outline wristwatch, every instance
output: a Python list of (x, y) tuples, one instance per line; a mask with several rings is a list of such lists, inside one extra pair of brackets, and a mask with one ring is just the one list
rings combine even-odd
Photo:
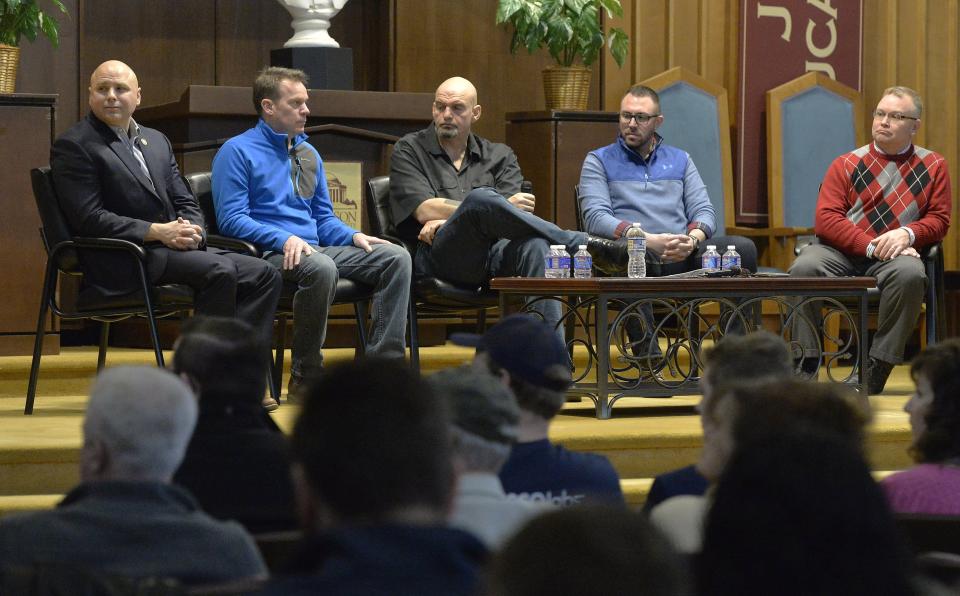
[(699, 250), (698, 249), (700, 244), (700, 240), (696, 237), (689, 234), (687, 234), (693, 241), (694, 242), (693, 251)]

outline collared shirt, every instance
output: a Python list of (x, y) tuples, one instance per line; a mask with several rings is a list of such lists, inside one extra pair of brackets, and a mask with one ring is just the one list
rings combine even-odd
[(131, 118), (130, 122), (127, 129), (112, 126), (110, 127), (131, 151), (140, 166), (142, 171), (153, 186), (153, 182), (142, 152), (139, 146), (140, 142), (140, 126)]
[(506, 145), (489, 141), (471, 133), (459, 171), (438, 141), (435, 127), (432, 123), (426, 129), (406, 135), (396, 143), (391, 161), (390, 188), (393, 220), (398, 223), (398, 230), (404, 237), (415, 239), (421, 226), (412, 216), (422, 202), (431, 198), (442, 198), (461, 201), (475, 188), (490, 187), (507, 198), (520, 191), (522, 175), (514, 152)]

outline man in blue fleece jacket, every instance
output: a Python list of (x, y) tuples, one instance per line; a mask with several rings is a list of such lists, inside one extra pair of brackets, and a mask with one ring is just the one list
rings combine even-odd
[[(656, 131), (663, 122), (659, 97), (655, 90), (643, 85), (634, 85), (621, 100), (618, 137), (614, 143), (590, 152), (583, 163), (579, 188), (585, 229), (588, 233), (611, 239), (621, 238), (632, 223), (639, 222), (646, 236), (646, 276), (651, 277), (674, 274), (700, 269), (707, 238), (722, 254), (728, 245), (734, 245), (741, 256), (741, 268), (756, 272), (757, 252), (752, 240), (741, 236), (714, 236), (717, 225), (715, 212), (702, 179), (689, 154), (681, 149), (665, 144)], [(641, 310), (642, 324), (635, 316), (624, 320), (634, 357), (661, 353), (653, 330), (657, 329), (650, 307)], [(735, 316), (728, 322), (730, 331), (742, 330), (743, 321)]]
[(713, 237), (716, 232), (716, 216), (705, 186), (689, 154), (678, 148), (665, 144), (656, 131), (663, 121), (658, 93), (647, 86), (634, 85), (621, 100), (618, 138), (615, 143), (590, 152), (584, 161), (580, 182), (580, 192), (586, 231), (597, 236), (614, 239), (620, 238), (632, 222), (640, 222), (647, 239), (647, 276), (657, 276), (697, 269), (708, 238), (723, 252), (729, 244), (736, 245), (745, 269), (756, 271), (756, 248), (750, 239), (739, 236)]
[(251, 241), (264, 251), (264, 258), (281, 269), (284, 279), (296, 281), (299, 287), (294, 299), (294, 333), (289, 394), (297, 397), (305, 380), (318, 376), (322, 366), (322, 352), (329, 308), (333, 300), (339, 275), (375, 287), (372, 309), (373, 327), (366, 350), (369, 356), (404, 358), (406, 313), (412, 269), (411, 260), (405, 249), (348, 227), (334, 213), (319, 152), (308, 143), (304, 128), (309, 113), (306, 75), (300, 70), (270, 67), (263, 70), (254, 83), (254, 104), (261, 119), (255, 127), (226, 142), (214, 159), (212, 184), (219, 228), (225, 234)]

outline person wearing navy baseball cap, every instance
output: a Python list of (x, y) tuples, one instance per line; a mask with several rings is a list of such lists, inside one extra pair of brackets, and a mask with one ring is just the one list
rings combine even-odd
[(468, 334), (452, 334), (451, 339), (455, 344), (476, 347), (474, 366), (498, 376), (514, 394), (521, 411), (517, 442), (500, 472), (500, 478), (506, 493), (518, 499), (564, 506), (590, 501), (602, 501), (623, 504), (624, 500), (617, 473), (606, 457), (596, 454), (573, 452), (550, 442), (548, 436), (551, 420), (561, 411), (566, 399), (566, 392), (572, 384), (570, 354), (552, 326), (532, 315), (516, 314), (506, 317), (482, 335)]

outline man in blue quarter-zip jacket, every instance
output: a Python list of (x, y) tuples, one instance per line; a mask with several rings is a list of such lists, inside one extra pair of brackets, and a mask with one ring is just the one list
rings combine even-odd
[(621, 238), (633, 222), (640, 222), (647, 238), (647, 276), (657, 276), (698, 269), (707, 238), (721, 251), (733, 243), (741, 255), (743, 268), (756, 271), (756, 248), (748, 238), (738, 236), (712, 237), (716, 231), (716, 216), (705, 186), (691, 158), (685, 151), (666, 144), (656, 132), (663, 121), (658, 93), (642, 84), (631, 87), (621, 102), (617, 142), (588, 153), (582, 168), (580, 190), (584, 224), (588, 233), (611, 239)]
[(328, 191), (322, 161), (316, 149), (308, 143), (304, 128), (309, 113), (306, 75), (300, 70), (272, 67), (264, 69), (254, 82), (254, 103), (260, 118), (257, 126), (226, 142), (214, 159), (212, 184), (218, 224), (222, 233), (250, 241), (263, 250), (266, 259), (280, 269), (285, 279), (296, 281), (299, 287), (294, 299), (294, 335), (289, 393), (296, 400), (306, 381), (320, 374), (328, 313), (339, 275), (374, 287), (375, 293), (372, 306), (373, 329), (367, 347), (367, 356), (404, 358), (405, 325), (412, 265), (406, 249), (353, 229), (336, 217)]
[[(619, 132), (616, 142), (588, 153), (583, 165), (579, 188), (585, 228), (589, 234), (612, 239), (620, 239), (632, 223), (639, 222), (646, 236), (646, 276), (675, 274), (700, 268), (707, 238), (722, 252), (732, 244), (741, 256), (741, 268), (756, 272), (757, 252), (753, 241), (741, 236), (716, 236), (716, 216), (705, 186), (689, 154), (678, 148), (665, 144), (656, 131), (663, 121), (658, 93), (647, 86), (636, 85), (631, 87), (621, 101), (619, 117)], [(647, 309), (644, 313), (646, 332), (636, 318), (626, 319), (626, 325), (634, 355), (660, 352), (653, 341), (648, 350), (640, 349), (651, 337), (650, 329), (654, 327), (651, 313)], [(742, 328), (742, 322), (734, 316), (730, 330)]]

